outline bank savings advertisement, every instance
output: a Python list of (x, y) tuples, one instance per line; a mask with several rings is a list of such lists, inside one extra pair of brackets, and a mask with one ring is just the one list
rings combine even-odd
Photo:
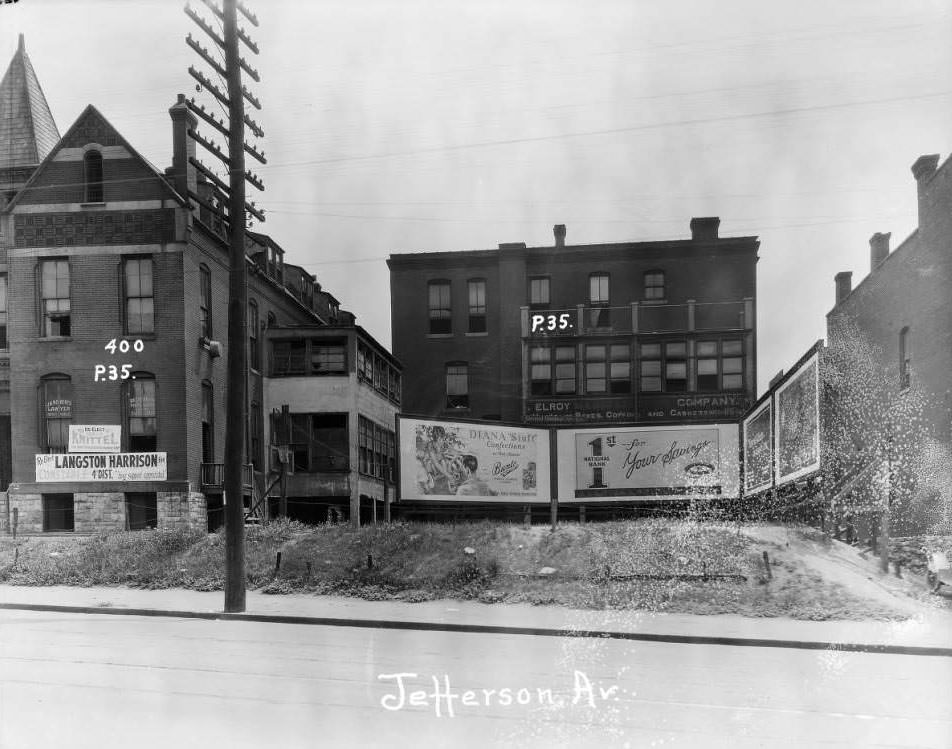
[(682, 430), (623, 430), (579, 433), (575, 434), (576, 469), (575, 498), (593, 497), (720, 495), (722, 489), (720, 435), (718, 428)]
[(487, 501), (549, 501), (548, 475), (548, 435), (545, 430), (478, 424), (400, 419), (401, 498), (431, 500), (441, 499)]

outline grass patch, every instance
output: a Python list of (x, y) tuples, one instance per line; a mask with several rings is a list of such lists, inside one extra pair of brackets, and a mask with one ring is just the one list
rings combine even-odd
[[(576, 608), (791, 617), (802, 619), (899, 619), (903, 615), (878, 602), (861, 599), (838, 584), (823, 579), (785, 549), (748, 536), (739, 525), (709, 521), (654, 519), (586, 524), (563, 523), (555, 533), (543, 526), (525, 527), (487, 521), (449, 525), (404, 523), (353, 528), (341, 525), (304, 526), (293, 522), (275, 522), (246, 529), (246, 567), (248, 587), (272, 594), (307, 593), (346, 595), (372, 600), (426, 601), (441, 598), (561, 605)], [(0, 537), (0, 582), (24, 585), (124, 585), (134, 587), (222, 590), (224, 581), (224, 540), (221, 535), (181, 531), (146, 531), (70, 538)], [(797, 530), (804, 540), (826, 542), (825, 537), (807, 529)], [(761, 552), (769, 548), (772, 565), (768, 582)], [(276, 554), (281, 551), (281, 568), (276, 570)]]

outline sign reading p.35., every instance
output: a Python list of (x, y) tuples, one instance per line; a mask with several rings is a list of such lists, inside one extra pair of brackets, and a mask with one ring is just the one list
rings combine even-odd
[(573, 326), (571, 313), (567, 312), (556, 314), (531, 314), (530, 333), (561, 331), (570, 330)]
[[(128, 363), (118, 365), (108, 364), (94, 364), (94, 382), (119, 381), (134, 378), (132, 374), (133, 365)], [(124, 339), (111, 339), (103, 348), (111, 354), (135, 352), (140, 353), (144, 351), (144, 340), (138, 339), (131, 341)]]

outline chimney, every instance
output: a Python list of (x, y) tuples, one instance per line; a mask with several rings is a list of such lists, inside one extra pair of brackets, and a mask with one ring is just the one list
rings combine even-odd
[(174, 189), (183, 197), (187, 197), (187, 191), (197, 192), (197, 173), (195, 167), (189, 163), (189, 157), (195, 158), (196, 149), (195, 141), (187, 135), (187, 130), (197, 128), (197, 119), (193, 113), (189, 111), (183, 94), (178, 94), (177, 102), (168, 110), (173, 124), (173, 153), (172, 166), (167, 172), (171, 178)]
[(881, 233), (877, 232), (869, 239), (870, 247), (870, 255), (871, 261), (870, 272), (874, 272), (878, 267), (889, 256), (889, 242), (891, 233)]
[(553, 227), (556, 248), (561, 248), (565, 246), (566, 228), (565, 224), (558, 224)]
[(936, 172), (939, 159), (939, 154), (921, 155), (912, 166), (911, 170), (917, 183), (918, 203), (918, 227), (923, 228), (925, 221), (926, 205), (925, 194), (927, 186)]
[(852, 287), (851, 282), (852, 276), (852, 272), (846, 271), (837, 273), (835, 276), (836, 296), (836, 305), (838, 305), (851, 293)]
[(692, 235), (692, 240), (710, 242), (716, 241), (718, 237), (718, 229), (720, 221), (719, 217), (696, 217), (691, 219), (690, 223), (690, 227)]

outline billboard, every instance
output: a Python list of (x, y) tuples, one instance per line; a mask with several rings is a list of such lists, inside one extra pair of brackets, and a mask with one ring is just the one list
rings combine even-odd
[(400, 417), (398, 429), (399, 443), (399, 476), (400, 500), (531, 502), (550, 502), (549, 469), (549, 435), (547, 430), (504, 425), (496, 422), (473, 423)]
[(92, 454), (88, 453), (48, 454), (36, 454), (35, 459), (36, 482), (145, 481), (165, 481), (167, 477), (167, 453), (160, 453), (124, 453)]
[(819, 355), (815, 352), (776, 389), (774, 396), (775, 410), (775, 481), (778, 486), (797, 479), (818, 470), (820, 465), (819, 380)]
[(105, 453), (118, 453), (120, 449), (121, 426), (117, 425), (77, 425), (69, 424), (68, 452)]
[(713, 425), (690, 426), (569, 429), (559, 431), (557, 446), (559, 503), (588, 500), (660, 500), (669, 499), (737, 497), (739, 492), (738, 429), (736, 425)]
[(772, 400), (768, 398), (743, 420), (744, 489), (745, 494), (752, 494), (772, 486), (773, 474), (772, 425)]

